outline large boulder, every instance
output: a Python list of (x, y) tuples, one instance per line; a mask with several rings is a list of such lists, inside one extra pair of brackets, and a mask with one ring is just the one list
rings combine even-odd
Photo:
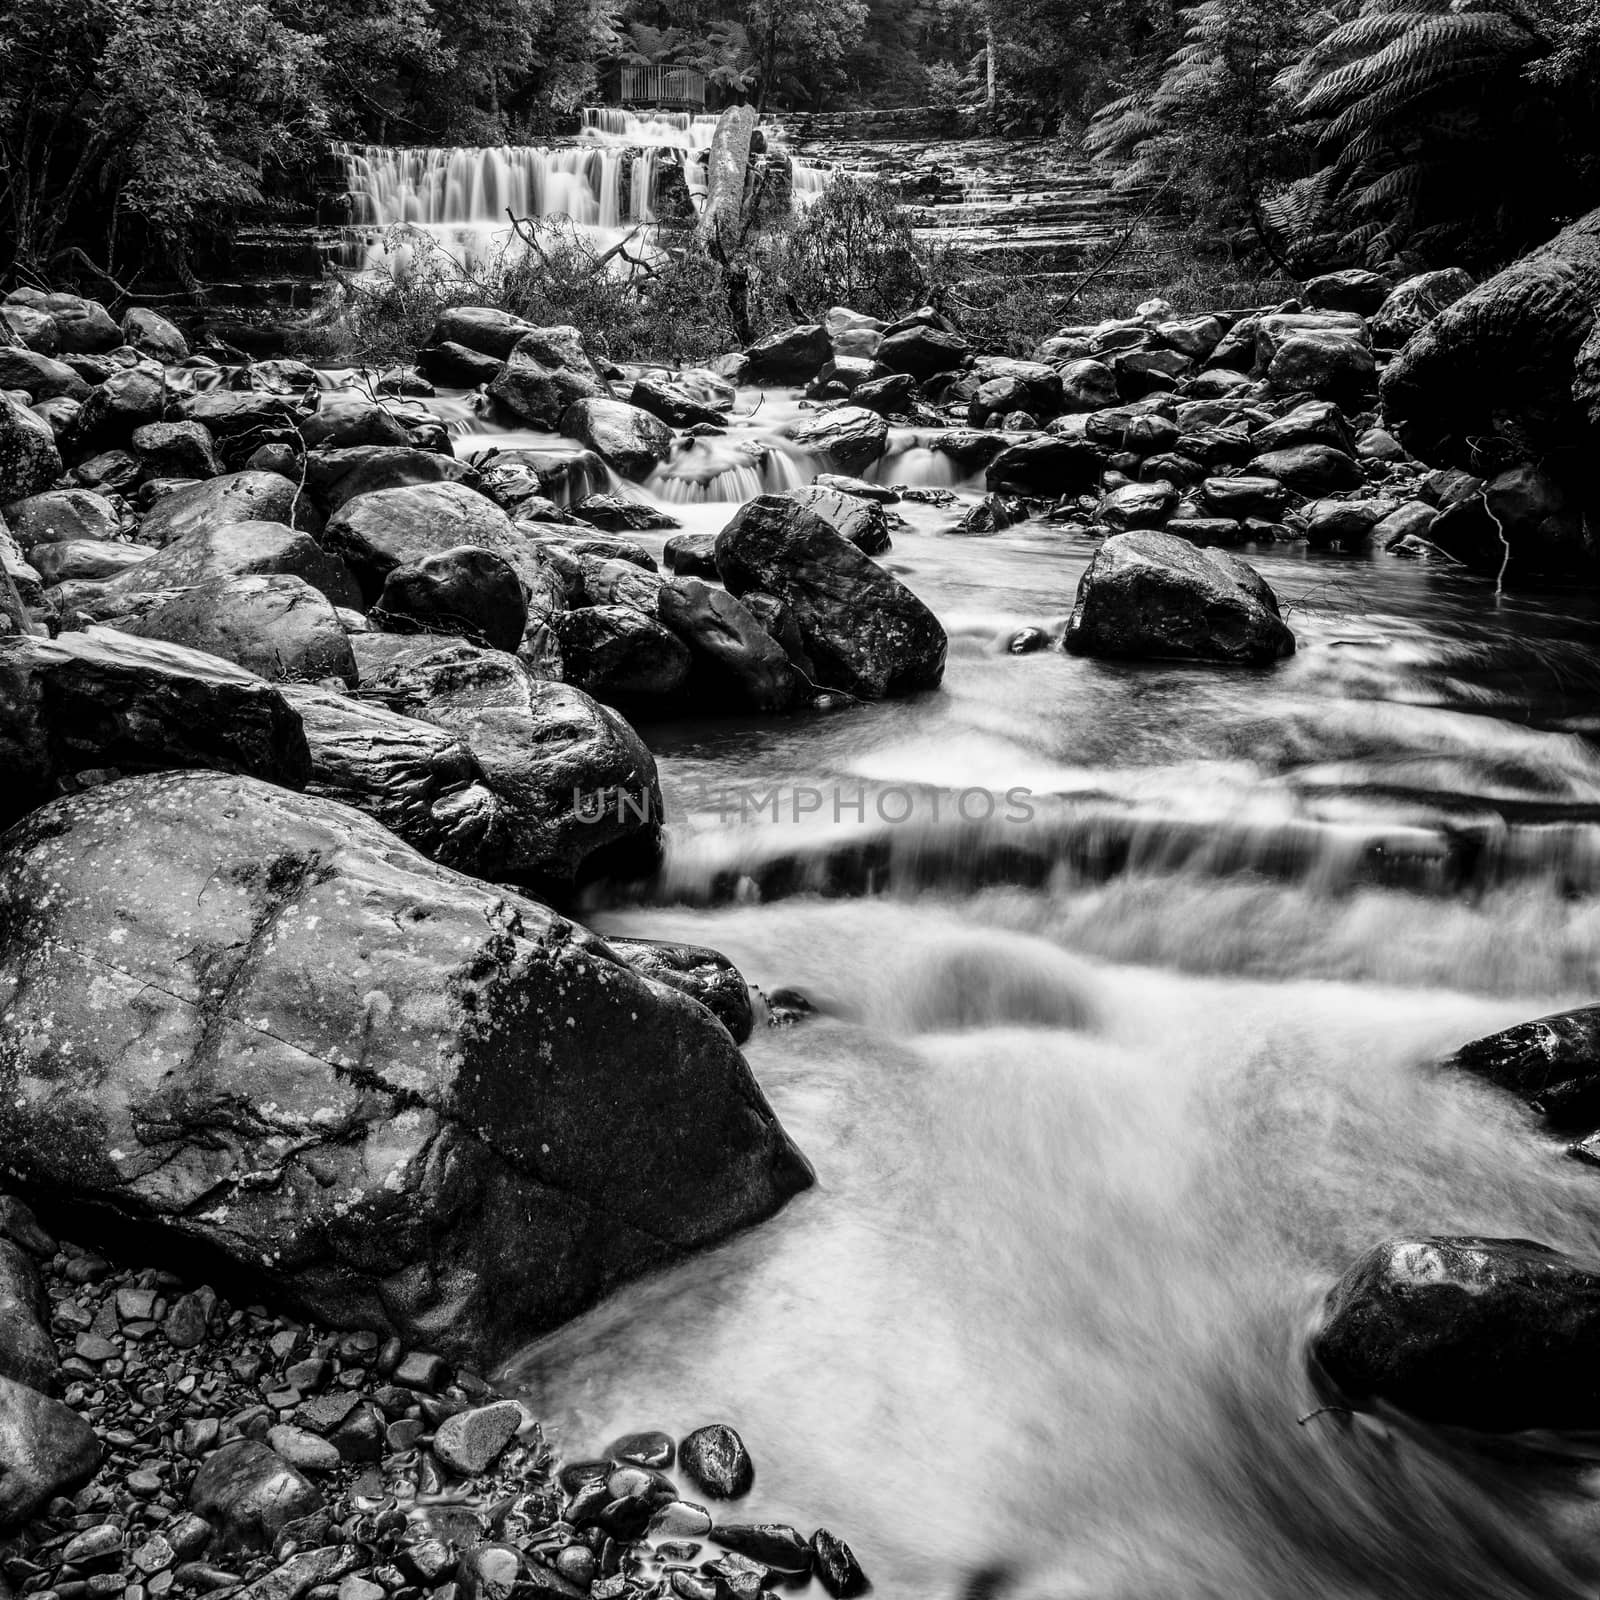
[(294, 522), (298, 485), (275, 472), (241, 471), (186, 485), (162, 496), (143, 520), (139, 534), (146, 545), (163, 546), (228, 524), (263, 522), (286, 524)]
[(1473, 279), (1461, 268), (1447, 268), (1422, 273), (1406, 279), (1392, 289), (1370, 320), (1370, 329), (1375, 342), (1386, 348), (1399, 349), (1444, 310), (1473, 289)]
[(583, 349), (579, 331), (570, 325), (534, 329), (523, 334), (512, 349), (500, 374), (489, 384), (489, 393), (494, 399), (522, 420), (553, 431), (558, 430), (563, 413), (579, 399), (611, 397), (609, 388)]
[(97, 301), (64, 293), (54, 293), (44, 297), (43, 306), (55, 323), (62, 351), (77, 354), (94, 354), (114, 350), (123, 343), (121, 331), (103, 304)]
[(221, 475), (224, 469), (216, 454), (209, 431), (198, 422), (153, 422), (134, 429), (129, 439), (129, 447), (146, 474), (153, 478), (182, 478), (205, 479)]
[(358, 397), (347, 397), (325, 402), (297, 423), (302, 437), (310, 449), (382, 448), (405, 449), (410, 443), (408, 432), (396, 415), (380, 402)]
[(541, 885), (569, 886), (606, 870), (632, 871), (652, 864), (659, 845), (662, 801), (654, 758), (626, 720), (573, 685), (535, 677), (515, 656), (457, 641), (366, 634), (354, 640), (364, 691), (406, 716), (430, 722), (465, 745), (506, 812), (507, 834), (501, 875)]
[(328, 598), (297, 575), (283, 574), (216, 576), (164, 597), (118, 624), (132, 636), (161, 640), (232, 662), (267, 680), (316, 681), (333, 677), (353, 687), (358, 678), (348, 636)]
[(811, 1178), (723, 1026), (691, 998), (639, 977), (597, 940), (536, 902), (429, 863), (371, 820), (345, 807), (224, 774), (171, 774), (110, 785), (60, 801), (10, 833), (0, 865), (0, 1151), (0, 1165), (26, 1193), (97, 1216), (140, 1248), (220, 1250), (266, 1287), (334, 1327), (391, 1330), (408, 1344), (478, 1365), (584, 1308), (614, 1285), (769, 1215)]
[(864, 470), (881, 457), (887, 445), (889, 428), (883, 417), (863, 407), (843, 406), (807, 417), (788, 427), (788, 436), (797, 447), (816, 458), (822, 470), (856, 474)]
[(23, 347), (0, 344), (0, 390), (19, 390), (29, 395), (35, 403), (61, 397), (83, 401), (90, 392), (90, 385), (69, 365)]
[(1352, 337), (1339, 330), (1305, 332), (1286, 339), (1277, 346), (1267, 369), (1268, 384), (1279, 394), (1308, 393), (1328, 399), (1357, 399), (1372, 389), (1377, 379), (1376, 363), (1370, 346), (1362, 339)]
[(686, 644), (652, 615), (630, 603), (598, 603), (571, 610), (554, 621), (568, 680), (602, 701), (644, 710), (652, 700), (657, 702), (677, 696), (688, 680), (692, 657)]
[(673, 445), (673, 429), (649, 411), (629, 403), (612, 399), (580, 399), (568, 408), (559, 422), (562, 433), (583, 443), (625, 477), (641, 480), (670, 456)]
[(636, 380), (630, 395), (630, 402), (634, 407), (644, 409), (670, 426), (687, 428), (698, 424), (719, 425), (732, 404), (712, 403), (694, 384), (677, 380), (658, 373), (646, 373)]
[(1001, 449), (987, 465), (985, 480), (988, 490), (1004, 493), (1065, 496), (1096, 489), (1105, 467), (1105, 453), (1084, 439), (1039, 434)]
[(1588, 518), (1563, 483), (1534, 465), (1519, 465), (1494, 476), (1478, 494), (1456, 500), (1437, 517), (1428, 536), (1431, 543), (1472, 570), (1512, 581), (1590, 581), (1600, 572), (1595, 542)]
[(718, 568), (730, 593), (760, 591), (781, 601), (791, 613), (821, 683), (871, 700), (937, 686), (943, 675), (947, 646), (946, 633), (932, 613), (900, 581), (858, 550), (816, 511), (780, 496), (762, 496), (744, 505), (718, 536), (714, 552)]
[(744, 380), (750, 383), (786, 384), (804, 382), (815, 376), (819, 370), (832, 356), (832, 343), (824, 326), (816, 324), (802, 324), (768, 335), (747, 349)]
[(123, 342), (143, 354), (168, 365), (180, 363), (188, 359), (190, 351), (187, 339), (172, 322), (147, 307), (132, 307), (124, 315), (121, 328)]
[(875, 358), (879, 366), (889, 372), (906, 373), (919, 380), (961, 368), (970, 354), (970, 345), (959, 336), (931, 326), (918, 325), (885, 335), (876, 346)]
[(840, 490), (814, 484), (802, 488), (784, 491), (782, 497), (811, 509), (865, 554), (875, 556), (890, 550), (891, 542), (888, 515), (882, 503)]
[(62, 472), (62, 460), (51, 428), (45, 420), (6, 394), (0, 392), (0, 506), (45, 491)]
[(68, 1406), (10, 1378), (0, 1376), (0, 1531), (13, 1532), (53, 1499), (77, 1488), (93, 1474), (101, 1459), (101, 1447), (92, 1424)]
[(1576, 357), (1595, 325), (1595, 308), (1600, 302), (1600, 211), (1594, 211), (1562, 230), (1556, 237), (1451, 303), (1417, 333), (1385, 373), (1380, 389), (1385, 419), (1405, 447), (1422, 461), (1477, 472), (1531, 462), (1560, 478), (1587, 486), (1586, 500), (1592, 503), (1593, 427), (1573, 393)]
[(1328, 1296), (1310, 1347), (1315, 1368), (1343, 1399), (1364, 1406), (1380, 1400), (1429, 1422), (1499, 1432), (1537, 1428), (1591, 1431), (1600, 1426), (1600, 1374), (1593, 1357), (1600, 1334), (1600, 1262), (1580, 1260), (1527, 1240), (1466, 1237), (1403, 1237), (1374, 1246), (1351, 1266)]
[(390, 570), (373, 610), (373, 618), (392, 630), (458, 634), (500, 650), (517, 650), (525, 634), (529, 600), (514, 567), (500, 554), (475, 546), (459, 546), (428, 554), (413, 564)]
[(1293, 653), (1295, 637), (1281, 618), (1273, 591), (1248, 564), (1222, 550), (1201, 549), (1173, 533), (1139, 530), (1111, 537), (1099, 548), (1081, 580), (1065, 638), (1065, 648), (1076, 654), (1102, 657), (1203, 659), (1240, 664), (1268, 663)]
[(1445, 1068), (1469, 1072), (1519, 1097), (1555, 1129), (1584, 1132), (1600, 1126), (1600, 1006), (1588, 1006), (1521, 1023), (1466, 1044), (1445, 1061)]
[(112, 503), (102, 495), (83, 489), (49, 490), (4, 507), (5, 520), (21, 551), (26, 554), (39, 544), (72, 540), (110, 540), (120, 532), (120, 519)]
[(476, 486), (477, 474), (469, 464), (435, 450), (423, 450), (407, 445), (360, 445), (345, 447), (322, 447), (309, 451), (304, 458), (305, 491), (322, 512), (330, 514), (359, 495), (417, 484), (451, 482)]
[(450, 344), (502, 361), (507, 360), (518, 343), (525, 335), (541, 332), (535, 325), (508, 313), (488, 307), (476, 306), (452, 307), (440, 313), (428, 341), (431, 346)]
[(160, 548), (138, 567), (113, 580), (107, 587), (113, 597), (181, 588), (222, 578), (292, 574), (323, 594), (333, 605), (354, 608), (360, 605), (360, 590), (343, 562), (323, 548), (309, 534), (274, 521), (207, 522)]
[(299, 719), (275, 688), (250, 673), (208, 654), (94, 627), (52, 639), (23, 636), (0, 637), (0, 767), (8, 776), (0, 791), (0, 823), (9, 823), (72, 786), (79, 773), (207, 767), (246, 773), (292, 787), (304, 786), (309, 772), (309, 755)]
[(656, 614), (660, 622), (688, 646), (692, 659), (686, 694), (693, 705), (775, 713), (793, 708), (804, 696), (805, 685), (780, 644), (773, 638), (760, 620), (729, 592), (691, 579), (672, 579), (662, 585), (656, 597)]

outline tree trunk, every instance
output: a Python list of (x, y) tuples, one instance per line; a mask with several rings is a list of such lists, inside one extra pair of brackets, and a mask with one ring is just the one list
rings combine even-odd
[(986, 102), (987, 109), (992, 112), (996, 105), (997, 93), (997, 49), (993, 10), (991, 6), (985, 8)]

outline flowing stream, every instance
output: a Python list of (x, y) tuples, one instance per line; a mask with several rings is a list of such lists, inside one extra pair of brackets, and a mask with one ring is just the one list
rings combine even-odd
[[(940, 692), (818, 716), (647, 725), (669, 803), (670, 859), (645, 903), (592, 908), (599, 930), (705, 942), (726, 951), (757, 986), (799, 988), (817, 1010), (796, 1026), (758, 1030), (747, 1056), (819, 1180), (772, 1221), (611, 1299), (509, 1365), (566, 1456), (589, 1454), (625, 1428), (733, 1422), (756, 1457), (757, 1485), (738, 1518), (827, 1525), (852, 1543), (883, 1597), (929, 1600), (996, 1594), (1043, 1600), (1453, 1600), (1594, 1594), (1600, 1515), (1580, 1470), (1553, 1479), (1445, 1437), (1314, 1410), (1303, 1341), (1322, 1294), (1355, 1253), (1391, 1232), (1484, 1232), (1592, 1251), (1600, 1241), (1600, 1179), (1495, 1092), (1432, 1068), (1439, 1053), (1492, 1028), (1594, 996), (1600, 953), (1600, 761), (1594, 746), (1600, 624), (1588, 599), (1506, 596), (1463, 574), (1386, 557), (1311, 557), (1298, 546), (1246, 549), (1288, 610), (1299, 653), (1271, 670), (1101, 662), (1007, 649), (1030, 626), (1058, 638), (1093, 544), (1038, 520), (983, 539), (951, 535), (958, 508), (907, 504), (887, 563), (933, 608), (951, 636)], [(715, 531), (747, 494), (816, 473), (783, 439), (794, 403), (744, 393), (742, 422), (642, 490), (697, 530)], [(934, 440), (899, 434), (881, 481), (966, 485)], [(492, 433), (460, 412), (457, 449), (561, 446), (547, 436)]]

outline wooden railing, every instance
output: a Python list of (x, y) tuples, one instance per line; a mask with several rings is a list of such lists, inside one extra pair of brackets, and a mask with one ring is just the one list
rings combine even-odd
[(623, 65), (620, 72), (619, 100), (624, 105), (651, 105), (700, 109), (704, 107), (706, 96), (705, 74), (698, 68), (680, 66), (639, 66)]

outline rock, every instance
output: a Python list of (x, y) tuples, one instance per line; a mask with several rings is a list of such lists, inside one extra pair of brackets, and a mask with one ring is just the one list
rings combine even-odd
[(1224, 551), (1200, 549), (1174, 534), (1140, 530), (1106, 540), (1081, 579), (1064, 646), (1071, 653), (1105, 657), (1170, 657), (1264, 664), (1293, 653), (1295, 638), (1281, 619), (1273, 592), (1250, 566)]
[(153, 422), (134, 429), (129, 439), (130, 448), (146, 472), (153, 478), (182, 478), (207, 479), (221, 475), (224, 469), (214, 450), (209, 432), (197, 422)]
[(760, 1563), (775, 1572), (792, 1577), (810, 1575), (813, 1563), (812, 1549), (802, 1535), (791, 1526), (780, 1524), (719, 1524), (714, 1528), (714, 1537), (726, 1548)]
[(1110, 367), (1095, 359), (1080, 359), (1066, 363), (1059, 370), (1062, 387), (1061, 410), (1069, 415), (1093, 412), (1116, 405), (1119, 397), (1116, 376)]
[(205, 654), (97, 628), (49, 640), (32, 637), (0, 637), (0, 766), (9, 776), (0, 794), (0, 822), (9, 823), (54, 796), (80, 772), (110, 768), (136, 772), (203, 766), (247, 773), (292, 787), (303, 787), (309, 773), (309, 756), (299, 719), (275, 689), (250, 673)]
[(1307, 282), (1304, 291), (1305, 302), (1313, 308), (1352, 313), (1369, 318), (1383, 305), (1391, 292), (1391, 280), (1365, 269), (1352, 268), (1326, 273)]
[(962, 367), (970, 354), (970, 346), (959, 336), (931, 326), (915, 326), (883, 335), (874, 354), (877, 364), (888, 371), (907, 373), (920, 381)]
[(78, 540), (109, 540), (115, 538), (120, 529), (120, 520), (114, 506), (103, 496), (81, 488), (46, 491), (5, 506), (5, 518), (12, 534), (24, 554), (42, 543)]
[(1431, 531), (1438, 514), (1433, 508), (1420, 500), (1409, 502), (1390, 512), (1373, 527), (1372, 534), (1374, 543), (1385, 550), (1391, 550), (1406, 540), (1430, 540)]
[(691, 664), (685, 692), (697, 705), (769, 712), (791, 710), (806, 695), (806, 687), (780, 644), (773, 639), (761, 621), (733, 595), (691, 579), (675, 579), (661, 585), (656, 597), (656, 618), (690, 649)]
[(195, 1476), (189, 1493), (189, 1506), (215, 1528), (219, 1553), (270, 1549), (289, 1522), (316, 1512), (323, 1506), (323, 1496), (303, 1474), (265, 1445), (246, 1438), (221, 1445), (203, 1462)]
[(1374, 340), (1386, 348), (1399, 349), (1443, 311), (1473, 289), (1473, 279), (1461, 268), (1448, 268), (1424, 273), (1408, 278), (1392, 289), (1376, 312), (1370, 315), (1370, 328)]
[(429, 722), (465, 745), (504, 809), (505, 857), (497, 876), (566, 887), (610, 868), (628, 870), (653, 864), (663, 812), (655, 761), (626, 721), (575, 686), (535, 678), (517, 658), (457, 642), (369, 637), (354, 641), (364, 688), (407, 716)]
[(518, 342), (525, 336), (543, 331), (534, 325), (503, 311), (481, 306), (462, 306), (445, 309), (437, 318), (428, 341), (430, 346), (455, 345), (502, 362), (509, 359)]
[[(26, 1193), (42, 1191), (96, 1207), (136, 1235), (153, 1212), (160, 1234), (232, 1256), (268, 1290), (335, 1326), (390, 1329), (408, 1344), (479, 1363), (592, 1302), (605, 1288), (764, 1217), (811, 1179), (721, 1025), (685, 996), (637, 977), (594, 939), (533, 901), (433, 866), (358, 812), (235, 777), (206, 773), (127, 780), (60, 801), (11, 833), (0, 869), (0, 992), (10, 1023), (0, 1054), (4, 1164)], [(92, 1001), (77, 976), (91, 959), (101, 975)], [(113, 1087), (95, 1063), (114, 1052), (122, 1067)]]
[(31, 553), (31, 564), (47, 587), (73, 581), (96, 581), (115, 578), (143, 564), (151, 554), (145, 547), (98, 539), (70, 539), (39, 544)]
[(1105, 454), (1085, 440), (1042, 434), (1006, 447), (989, 462), (985, 478), (987, 488), (1001, 493), (1062, 496), (1097, 490), (1105, 464)]
[(893, 576), (862, 554), (815, 511), (779, 496), (762, 496), (744, 505), (718, 536), (715, 551), (718, 568), (730, 592), (738, 596), (755, 589), (778, 598), (792, 614), (819, 683), (872, 699), (935, 687), (942, 678), (947, 645), (944, 630), (924, 605)]
[(1574, 362), (1595, 324), (1595, 305), (1600, 302), (1600, 211), (1593, 211), (1560, 232), (1553, 239), (1449, 304), (1416, 333), (1384, 375), (1380, 391), (1385, 422), (1413, 455), (1426, 462), (1474, 471), (1520, 463), (1536, 464), (1587, 500), (1593, 445), (1591, 425), (1573, 392)]
[(292, 525), (296, 508), (296, 484), (273, 472), (245, 471), (223, 475), (178, 489), (162, 497), (142, 521), (139, 537), (148, 545), (161, 547), (200, 532), (212, 532), (227, 524), (265, 522)]
[(1322, 1376), (1355, 1405), (1383, 1401), (1428, 1422), (1498, 1432), (1540, 1428), (1589, 1431), (1600, 1424), (1600, 1388), (1590, 1358), (1600, 1326), (1600, 1264), (1563, 1254), (1531, 1241), (1464, 1237), (1401, 1237), (1377, 1245), (1358, 1258), (1329, 1294), (1311, 1342), (1311, 1357)]
[(1559, 482), (1534, 466), (1517, 466), (1492, 478), (1476, 496), (1460, 500), (1441, 511), (1428, 534), (1429, 542), (1475, 571), (1513, 581), (1591, 581), (1596, 573), (1596, 551), (1588, 519)]
[(361, 445), (337, 448), (321, 447), (304, 455), (305, 493), (320, 510), (329, 515), (360, 495), (413, 485), (464, 482), (469, 488), (478, 486), (478, 475), (469, 464), (437, 451), (390, 445)]
[(448, 1418), (436, 1429), (433, 1446), (434, 1454), (447, 1469), (460, 1476), (473, 1477), (483, 1473), (496, 1461), (518, 1433), (527, 1418), (522, 1407), (516, 1400), (507, 1400), (470, 1410)]
[(178, 592), (118, 625), (132, 636), (163, 641), (226, 660), (269, 680), (315, 681), (336, 677), (352, 687), (359, 681), (348, 636), (328, 598), (296, 575), (217, 576)]
[(72, 431), (72, 447), (80, 455), (128, 445), (133, 431), (143, 425), (159, 421), (166, 404), (166, 389), (161, 377), (142, 367), (118, 371), (90, 390), (83, 402)]
[(633, 407), (643, 409), (673, 427), (686, 428), (699, 424), (715, 425), (720, 424), (729, 406), (708, 403), (702, 392), (690, 384), (679, 382), (660, 374), (645, 374), (636, 380), (630, 395), (630, 402)]
[[(676, 1445), (671, 1435), (659, 1430), (646, 1430), (623, 1435), (613, 1442), (606, 1453), (613, 1459), (665, 1472), (672, 1467), (676, 1458)], [(658, 941), (630, 941), (634, 944), (654, 947)], [(619, 943), (629, 943), (612, 938), (607, 941), (614, 950)], [(717, 952), (704, 952), (720, 961), (727, 960)], [(671, 947), (681, 949), (693, 947)]]
[(906, 373), (897, 373), (878, 378), (870, 378), (855, 385), (851, 392), (852, 404), (886, 417), (908, 415), (917, 400), (916, 380)]
[(290, 1466), (303, 1473), (322, 1474), (336, 1471), (343, 1465), (338, 1449), (327, 1441), (303, 1429), (287, 1424), (280, 1424), (268, 1429), (266, 1441), (271, 1450)]
[[(740, 972), (726, 956), (711, 948), (665, 941), (613, 936), (606, 937), (607, 946), (640, 975), (684, 992), (706, 1007), (722, 1022), (738, 1045), (747, 1041), (753, 1031), (754, 1017), (749, 988)], [(645, 1436), (628, 1436), (633, 1455), (628, 1455), (615, 1445), (611, 1453), (619, 1459), (632, 1461), (644, 1447), (639, 1441)], [(668, 1438), (664, 1461), (652, 1459), (639, 1464), (664, 1468), (672, 1464), (671, 1442)], [(667, 1436), (650, 1434), (650, 1455), (658, 1456), (664, 1453), (659, 1441)]]
[(356, 608), (360, 603), (360, 591), (345, 564), (322, 548), (311, 536), (279, 522), (260, 521), (224, 522), (203, 524), (162, 547), (140, 565), (113, 580), (107, 591), (118, 597), (188, 587), (220, 579), (252, 576), (285, 575), (299, 578), (326, 597), (334, 607)]
[(528, 617), (528, 602), (517, 573), (503, 556), (476, 546), (458, 546), (426, 555), (413, 564), (390, 570), (372, 613), (384, 627), (404, 631), (410, 628), (441, 634), (458, 634), (493, 648), (514, 651), (523, 639)]
[(563, 414), (578, 400), (610, 398), (610, 390), (583, 349), (578, 329), (568, 326), (557, 326), (526, 331), (513, 347), (500, 374), (489, 385), (489, 395), (520, 418), (539, 427), (558, 431)]
[(431, 860), (491, 881), (509, 876), (513, 825), (503, 798), (493, 790), (469, 748), (450, 731), (380, 706), (307, 685), (286, 688), (286, 699), (300, 717), (310, 754), (309, 793), (356, 808), (376, 820)]
[(663, 552), (663, 561), (668, 570), (681, 577), (719, 578), (714, 557), (715, 534), (678, 534), (667, 540)]
[[(59, 1363), (50, 1331), (51, 1311), (39, 1270), (26, 1251), (8, 1238), (0, 1239), (0, 1376), (44, 1393), (55, 1390)], [(3, 1492), (3, 1468), (0, 1468), (0, 1492)]]
[(29, 1519), (50, 1500), (84, 1483), (101, 1460), (101, 1447), (90, 1424), (67, 1406), (7, 1377), (0, 1377), (0, 1530), (10, 1532)]
[(589, 526), (612, 532), (634, 532), (677, 528), (681, 525), (675, 517), (650, 503), (615, 493), (587, 494), (570, 507), (571, 517)]
[(882, 416), (858, 406), (842, 406), (801, 420), (787, 429), (788, 436), (797, 447), (815, 457), (830, 470), (848, 473), (861, 472), (879, 459), (887, 446), (888, 424)]
[(9, 295), (4, 302), (0, 302), (0, 348), (10, 348), (12, 339), (18, 341), (21, 347), (52, 357), (60, 352), (60, 339), (54, 322), (48, 313), (31, 305), (16, 303)]
[(730, 1426), (718, 1423), (699, 1428), (680, 1441), (678, 1455), (680, 1468), (705, 1494), (718, 1499), (736, 1499), (748, 1493), (754, 1481), (755, 1472), (753, 1462), (739, 1434)]
[(51, 429), (47, 422), (6, 394), (0, 392), (0, 506), (46, 491), (62, 471), (62, 460)]
[(672, 697), (686, 684), (692, 660), (688, 647), (660, 622), (630, 604), (597, 604), (574, 609), (556, 619), (554, 625), (569, 681), (608, 704)]
[(408, 433), (396, 415), (379, 402), (360, 398), (327, 400), (297, 423), (307, 447), (335, 449), (367, 446), (406, 448), (409, 443)]
[(35, 403), (62, 397), (81, 401), (88, 396), (91, 387), (71, 366), (29, 349), (0, 344), (0, 390), (19, 390), (28, 394)]
[(825, 328), (820, 325), (806, 324), (773, 333), (760, 340), (745, 352), (747, 363), (743, 381), (755, 384), (801, 383), (811, 379), (832, 356), (832, 345)]
[[(460, 1591), (469, 1600), (510, 1600), (518, 1585), (523, 1565), (523, 1555), (514, 1545), (483, 1545), (463, 1553), (456, 1571), (456, 1581)], [(381, 1589), (370, 1600), (383, 1600), (384, 1593)], [(338, 1600), (347, 1600), (342, 1594)]]
[(781, 497), (816, 513), (844, 538), (865, 554), (874, 556), (886, 552), (891, 546), (888, 515), (881, 504), (833, 489), (813, 485), (783, 492)]
[(814, 1533), (811, 1540), (815, 1576), (830, 1595), (837, 1597), (853, 1597), (866, 1593), (871, 1586), (850, 1547), (827, 1530), (818, 1528)]
[(1313, 549), (1341, 548), (1347, 550), (1363, 549), (1370, 541), (1375, 527), (1389, 509), (1389, 502), (1323, 500), (1310, 503), (1303, 511), (1304, 527), (1309, 547)]
[(1554, 1014), (1514, 1026), (1465, 1045), (1442, 1064), (1447, 1068), (1466, 1071), (1516, 1095), (1544, 1118), (1550, 1127), (1562, 1131), (1588, 1131), (1600, 1125), (1600, 1005)]
[(471, 389), (486, 385), (499, 375), (504, 359), (480, 352), (453, 341), (445, 341), (437, 345), (425, 348), (417, 354), (418, 370), (434, 384)]
[(1276, 347), (1266, 374), (1272, 389), (1279, 394), (1309, 393), (1329, 399), (1357, 399), (1375, 386), (1377, 375), (1375, 358), (1367, 343), (1335, 330), (1303, 333), (1285, 340)]
[(186, 361), (190, 354), (188, 342), (180, 330), (171, 322), (154, 311), (144, 307), (132, 307), (124, 315), (120, 330), (123, 343), (164, 364), (175, 365)]
[(1172, 483), (1164, 480), (1126, 484), (1113, 490), (1103, 498), (1096, 512), (1097, 519), (1120, 531), (1136, 528), (1159, 528), (1164, 526), (1177, 506), (1178, 494)]
[(587, 446), (624, 476), (640, 481), (670, 456), (673, 446), (673, 430), (649, 411), (615, 399), (579, 399), (562, 414), (559, 431)]
[(1262, 453), (1248, 463), (1246, 470), (1249, 475), (1275, 479), (1294, 492), (1306, 495), (1323, 495), (1361, 486), (1365, 481), (1358, 463), (1347, 453), (1327, 445), (1307, 444)]
[(237, 391), (214, 389), (183, 396), (169, 407), (167, 420), (196, 422), (205, 427), (215, 441), (219, 456), (230, 469), (239, 468), (260, 446), (277, 443), (299, 446), (299, 413), (290, 401), (279, 395), (263, 391)]
[(1344, 414), (1336, 404), (1323, 400), (1312, 400), (1300, 404), (1277, 419), (1264, 425), (1253, 436), (1255, 454), (1271, 452), (1305, 444), (1323, 444), (1347, 453), (1354, 449), (1354, 441)]

